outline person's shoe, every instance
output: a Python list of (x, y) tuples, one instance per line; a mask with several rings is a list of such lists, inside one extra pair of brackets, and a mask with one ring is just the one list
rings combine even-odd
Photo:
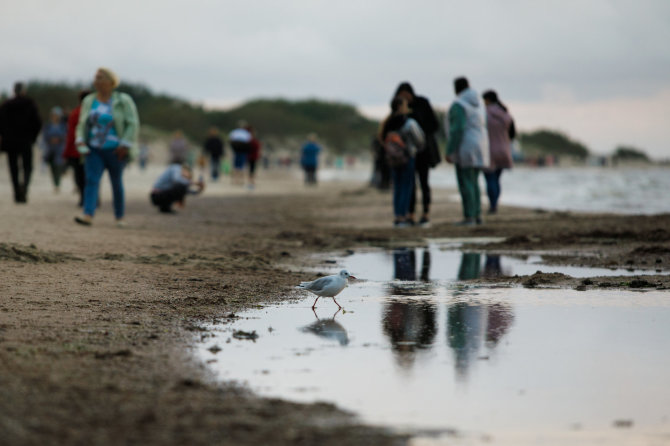
[(477, 217), (475, 221), (476, 225), (481, 225), (483, 224), (483, 220), (479, 217)]
[(408, 218), (406, 221), (406, 224), (407, 222), (408, 226), (412, 226), (412, 227), (416, 225), (416, 223), (414, 219), (412, 218)]
[(402, 220), (396, 220), (394, 223), (394, 228), (405, 228), (410, 227), (410, 223), (408, 221)]
[(74, 221), (79, 224), (85, 226), (91, 226), (92, 224), (92, 218), (89, 216), (76, 216), (75, 218), (74, 216)]
[(430, 222), (427, 216), (422, 216), (419, 222), (419, 224), (422, 228), (426, 228), (430, 227)]
[(171, 208), (160, 208), (159, 211), (160, 213), (167, 214), (176, 214), (177, 212), (177, 211)]
[(492, 215), (497, 214), (497, 209), (495, 208), (490, 208), (487, 212), (488, 215)]
[(126, 222), (124, 220), (120, 219), (118, 220), (116, 220), (116, 226), (119, 228), (126, 228), (128, 226)]
[(468, 218), (453, 224), (456, 226), (463, 226), (468, 227), (477, 225), (475, 219), (469, 218)]

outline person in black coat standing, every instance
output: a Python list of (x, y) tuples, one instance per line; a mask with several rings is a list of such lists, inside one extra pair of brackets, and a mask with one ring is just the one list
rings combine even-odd
[(224, 142), (220, 136), (218, 128), (212, 126), (209, 130), (208, 135), (203, 145), (203, 150), (210, 158), (210, 165), (212, 181), (217, 181), (218, 179), (221, 168), (221, 159), (224, 155)]
[[(423, 213), (419, 223), (423, 228), (429, 226), (429, 216), (431, 200), (431, 192), (429, 184), (429, 169), (435, 167), (440, 161), (440, 154), (435, 135), (439, 128), (439, 123), (431, 105), (427, 98), (415, 94), (412, 86), (407, 82), (403, 82), (397, 88), (394, 97), (400, 97), (408, 100), (411, 111), (410, 117), (417, 121), (425, 135), (425, 149), (417, 153), (415, 163), (415, 170), (418, 175), (422, 193), (422, 197)], [(416, 186), (411, 195), (410, 210), (410, 217), (413, 221), (416, 205)]]
[[(0, 107), (0, 149), (8, 153), (8, 162), (14, 193), (15, 203), (26, 203), (29, 184), (33, 166), (33, 147), (42, 126), (42, 122), (39, 115), (38, 109), (34, 101), (26, 95), (26, 89), (23, 83), (17, 82), (14, 86), (14, 97), (5, 101)], [(19, 159), (21, 163), (21, 169), (19, 169)]]

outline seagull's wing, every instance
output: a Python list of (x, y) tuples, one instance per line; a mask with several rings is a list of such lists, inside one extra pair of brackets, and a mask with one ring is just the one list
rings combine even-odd
[(305, 288), (315, 292), (319, 292), (324, 290), (324, 289), (332, 284), (334, 278), (327, 276), (305, 284)]

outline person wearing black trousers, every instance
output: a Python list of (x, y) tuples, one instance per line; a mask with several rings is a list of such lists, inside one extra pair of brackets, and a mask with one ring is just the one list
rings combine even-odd
[[(425, 135), (426, 141), (425, 149), (417, 154), (415, 162), (415, 170), (418, 175), (420, 185), (422, 193), (422, 200), (423, 212), (418, 224), (424, 227), (428, 227), (430, 223), (429, 215), (431, 200), (431, 192), (429, 184), (429, 169), (435, 167), (440, 161), (440, 154), (435, 135), (439, 128), (439, 123), (430, 103), (428, 99), (415, 94), (412, 86), (407, 82), (403, 82), (397, 88), (394, 97), (401, 97), (408, 100), (412, 111), (410, 115), (419, 125), (422, 129)], [(416, 185), (411, 195), (410, 208), (410, 217), (413, 222), (416, 206)]]
[(14, 97), (5, 101), (0, 107), (0, 144), (1, 150), (7, 152), (10, 174), (14, 191), (14, 199), (16, 203), (26, 203), (29, 185), (33, 167), (33, 147), (42, 126), (37, 106), (33, 100), (27, 96), (25, 84), (18, 82), (14, 85)]

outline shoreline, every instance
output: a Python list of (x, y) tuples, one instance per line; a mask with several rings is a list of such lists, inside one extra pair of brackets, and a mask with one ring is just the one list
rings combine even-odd
[[(10, 444), (59, 443), (228, 444), (294, 444), (298, 442), (328, 444), (404, 444), (407, 439), (382, 429), (359, 425), (356, 419), (329, 404), (306, 405), (258, 397), (234, 385), (213, 383), (204, 365), (190, 361), (189, 340), (204, 335), (197, 323), (224, 319), (242, 310), (293, 295), (295, 283), (315, 277), (313, 254), (372, 246), (419, 243), (429, 237), (505, 237), (505, 241), (484, 249), (511, 252), (547, 250), (559, 253), (554, 260), (562, 264), (628, 267), (670, 269), (670, 215), (645, 216), (593, 215), (505, 207), (482, 226), (461, 229), (450, 224), (460, 219), (460, 203), (448, 200), (448, 190), (435, 190), (432, 228), (391, 229), (390, 196), (360, 185), (321, 183), (317, 189), (306, 189), (292, 175), (260, 173), (256, 192), (232, 191), (227, 182), (209, 186), (210, 194), (190, 199), (185, 210), (174, 216), (161, 216), (147, 203), (145, 183), (128, 183), (129, 228), (114, 228), (108, 196), (103, 192), (103, 206), (92, 229), (74, 226), (75, 198), (69, 194), (51, 195), (44, 176), (36, 175), (36, 195), (26, 207), (13, 206), (6, 181), (0, 199), (7, 215), (0, 225), (0, 266), (5, 270), (0, 313), (0, 377), (5, 384), (0, 402), (0, 434)], [(599, 278), (579, 279), (549, 275), (506, 278), (510, 284), (591, 289), (602, 284)], [(669, 289), (670, 279), (666, 275), (643, 276), (656, 289)], [(614, 290), (631, 288), (608, 276)], [(297, 269), (286, 270), (286, 263), (295, 264)]]

